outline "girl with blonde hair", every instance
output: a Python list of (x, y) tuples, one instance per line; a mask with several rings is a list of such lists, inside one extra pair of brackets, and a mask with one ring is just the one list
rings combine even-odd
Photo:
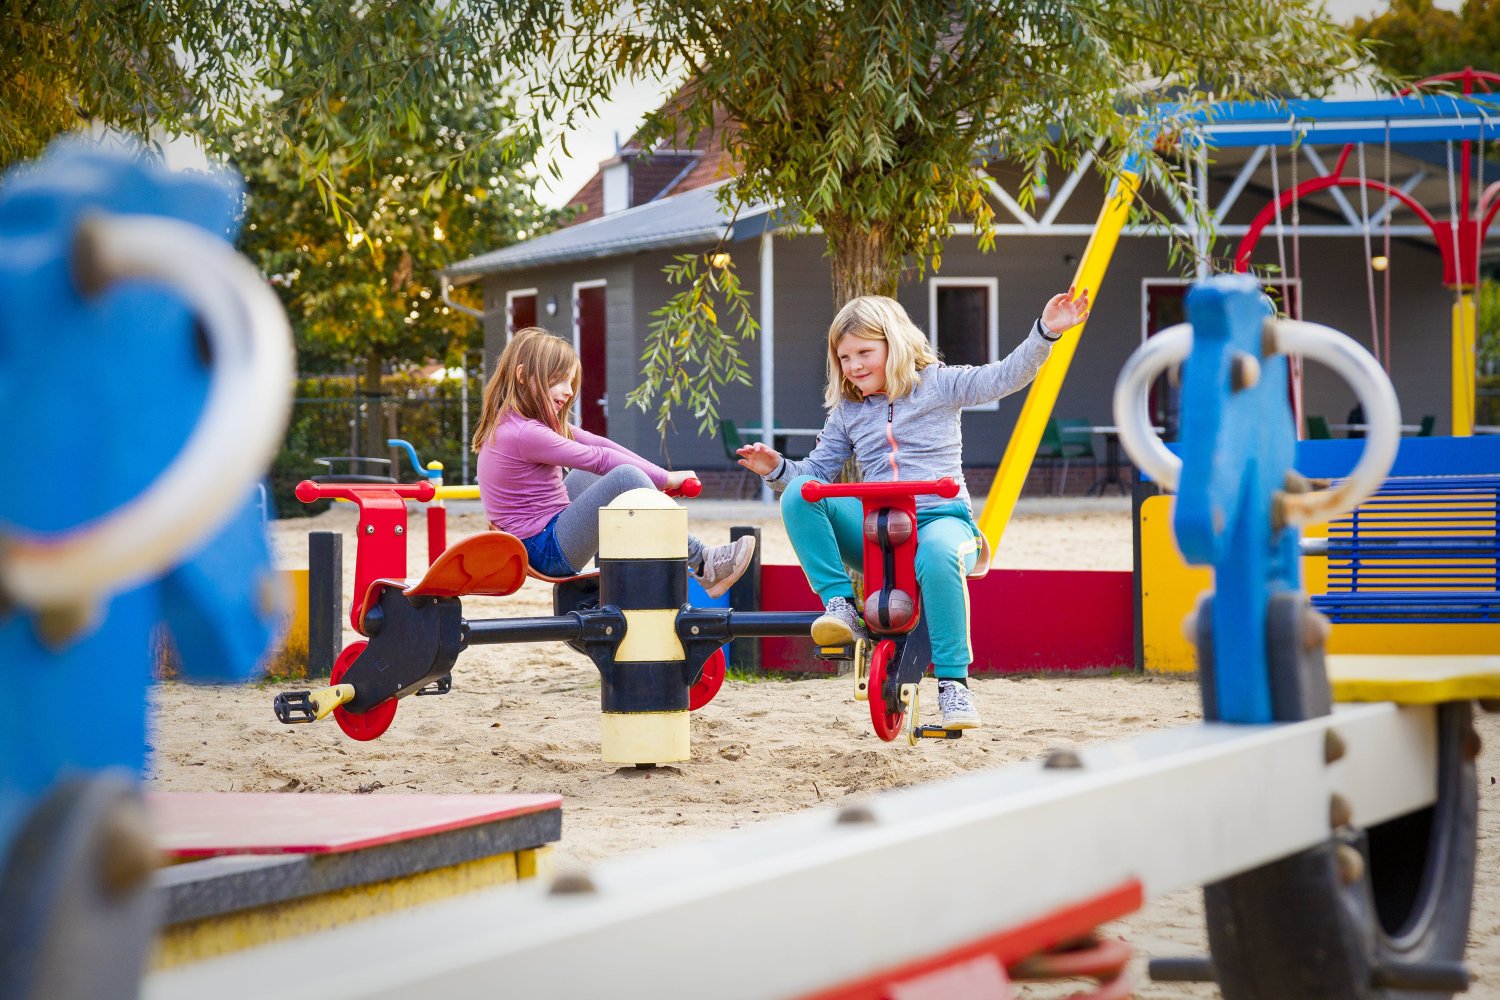
[[(499, 358), (484, 391), (481, 421), (471, 444), (479, 456), (477, 477), (482, 501), (492, 526), (515, 535), (525, 546), (531, 566), (544, 576), (571, 577), (598, 554), (598, 510), (623, 493), (634, 488), (676, 488), (695, 474), (689, 470), (669, 472), (616, 443), (569, 424), (569, 414), (580, 387), (581, 367), (573, 345), (537, 326), (517, 331)], [(710, 548), (691, 534), (688, 539), (688, 567), (711, 597), (723, 595), (748, 567), (754, 550), (754, 537)]]
[(781, 506), (788, 533), (809, 581), (826, 607), (811, 631), (819, 646), (844, 645), (867, 635), (845, 565), (858, 566), (862, 553), (862, 505), (858, 498), (832, 498), (813, 503), (802, 499), (801, 484), (811, 479), (831, 481), (852, 456), (867, 481), (955, 479), (961, 490), (954, 501), (926, 495), (917, 498), (918, 540), (916, 573), (928, 622), (944, 727), (973, 728), (981, 722), (966, 683), (972, 658), (965, 577), (977, 558), (981, 540), (962, 473), (961, 410), (1010, 394), (1030, 383), (1063, 333), (1088, 318), (1088, 292), (1071, 289), (1051, 298), (1023, 341), (1005, 359), (983, 366), (945, 366), (896, 300), (879, 295), (853, 299), (838, 312), (829, 330), (825, 404), (829, 413), (814, 450), (804, 461), (788, 460), (762, 442), (740, 448), (740, 463), (783, 491)]

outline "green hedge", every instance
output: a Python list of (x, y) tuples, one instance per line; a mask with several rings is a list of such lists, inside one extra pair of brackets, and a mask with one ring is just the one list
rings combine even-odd
[[(294, 488), (299, 481), (330, 470), (313, 460), (325, 456), (359, 455), (355, 423), (377, 418), (387, 430), (381, 437), (403, 438), (413, 444), (423, 462), (440, 461), (444, 466), (445, 483), (459, 483), (467, 441), (463, 440), (461, 385), (456, 381), (434, 382), (412, 372), (385, 376), (382, 397), (365, 397), (359, 394), (355, 377), (325, 376), (299, 379), (292, 414), (282, 447), (273, 463), (269, 479), (276, 517), (294, 517), (317, 513), (326, 507), (326, 502), (309, 506), (295, 499)], [(469, 416), (471, 433), (478, 420), (482, 386), (477, 376), (469, 376)], [(374, 457), (395, 459), (398, 478), (406, 483), (417, 479), (404, 452), (398, 456), (384, 451)], [(474, 476), (474, 456), (469, 454), (469, 473)]]

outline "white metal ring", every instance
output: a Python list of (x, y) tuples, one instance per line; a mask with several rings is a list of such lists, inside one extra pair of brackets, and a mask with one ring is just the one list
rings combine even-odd
[(1136, 464), (1167, 491), (1176, 492), (1181, 469), (1181, 459), (1169, 451), (1155, 434), (1148, 410), (1149, 388), (1158, 376), (1186, 359), (1192, 347), (1192, 326), (1186, 322), (1166, 328), (1152, 336), (1130, 356), (1117, 379), (1113, 402), (1114, 421), (1122, 444)]
[(187, 301), (200, 319), (211, 346), (210, 386), (199, 421), (175, 460), (140, 494), (90, 523), (53, 535), (12, 535), (0, 555), (0, 589), (10, 600), (39, 611), (89, 602), (162, 573), (180, 557), (221, 527), (271, 462), (286, 426), (294, 378), (294, 358), (288, 322), (276, 297), (253, 266), (220, 239), (189, 223), (157, 216), (94, 215), (80, 223), (75, 251), (88, 255), (90, 267), (105, 283), (134, 279), (163, 284)]
[[(1271, 352), (1303, 355), (1321, 363), (1338, 373), (1353, 389), (1366, 415), (1368, 428), (1360, 458), (1350, 475), (1331, 490), (1285, 495), (1283, 510), (1287, 523), (1297, 525), (1332, 519), (1352, 509), (1381, 485), (1394, 462), (1400, 438), (1400, 405), (1387, 376), (1371, 355), (1346, 335), (1321, 324), (1281, 319), (1268, 325), (1272, 335), (1265, 347)], [(1184, 322), (1168, 328), (1151, 337), (1129, 357), (1117, 381), (1113, 402), (1114, 417), (1122, 445), (1139, 467), (1168, 491), (1176, 492), (1182, 464), (1154, 434), (1147, 406), (1150, 385), (1163, 372), (1187, 359), (1192, 347), (1192, 326)]]

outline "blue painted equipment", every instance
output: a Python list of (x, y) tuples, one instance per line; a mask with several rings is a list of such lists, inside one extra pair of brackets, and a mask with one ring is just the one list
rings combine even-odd
[(293, 365), (286, 317), (257, 272), (228, 246), (240, 207), (239, 185), (224, 178), (169, 173), (141, 158), (65, 141), (0, 180), (0, 421), (27, 452), (76, 469), (64, 491), (17, 481), (0, 493), (0, 672), (13, 695), (0, 702), (0, 927), (0, 997), (133, 995), (151, 921), (138, 919), (151, 850), (135, 787), (146, 760), (146, 688), (153, 675), (152, 630), (167, 627), (189, 678), (238, 681), (251, 676), (273, 637), (280, 605), (254, 490), (285, 428)]

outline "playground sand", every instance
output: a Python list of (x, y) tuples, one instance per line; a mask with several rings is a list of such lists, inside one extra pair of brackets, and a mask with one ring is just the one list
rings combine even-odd
[[(592, 664), (563, 645), (481, 646), (464, 653), (449, 696), (403, 700), (391, 729), (374, 743), (351, 742), (332, 724), (282, 727), (271, 713), (271, 697), (286, 684), (217, 688), (164, 683), (152, 693), (150, 786), (181, 791), (305, 791), (388, 794), (411, 792), (555, 792), (564, 795), (564, 834), (556, 854), (558, 867), (574, 867), (752, 825), (765, 819), (880, 791), (1030, 759), (1055, 746), (1104, 741), (1199, 719), (1198, 691), (1191, 681), (1154, 677), (976, 678), (973, 687), (987, 726), (958, 741), (884, 745), (870, 731), (865, 705), (853, 701), (848, 679), (729, 681), (712, 704), (692, 718), (693, 761), (652, 770), (616, 769), (599, 761), (599, 681)], [(1131, 569), (1129, 500), (1022, 500), (996, 558), (1001, 568)], [(1500, 716), (1481, 716), (1479, 869), (1468, 959), (1476, 979), (1471, 998), (1500, 998), (1500, 769)], [(1198, 891), (1188, 890), (1165, 897), (1106, 930), (1130, 941), (1142, 956), (1202, 954), (1206, 948)], [(754, 504), (700, 503), (693, 507), (692, 529), (710, 543), (726, 540), (730, 525), (758, 525), (766, 562), (792, 562), (792, 552), (774, 508)], [(316, 518), (275, 521), (272, 536), (280, 566), (305, 566), (309, 530), (342, 531), (346, 595), (352, 590), (355, 515), (341, 505)], [(465, 600), (465, 614), (474, 618), (551, 614), (550, 589), (531, 581), (510, 598)], [(1214, 997), (1213, 987), (1148, 983), (1141, 968), (1141, 998)], [(448, 537), (455, 539), (485, 528), (481, 514), (451, 512)], [(425, 565), (425, 534), (414, 517), (409, 560), (413, 569)], [(1027, 998), (1065, 997), (1070, 989), (1028, 987)]]

